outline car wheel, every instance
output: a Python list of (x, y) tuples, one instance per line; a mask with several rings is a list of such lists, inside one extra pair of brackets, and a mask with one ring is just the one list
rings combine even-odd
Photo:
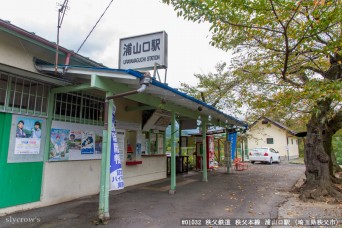
[(269, 162), (270, 166), (273, 162), (273, 159), (271, 157)]
[(252, 164), (256, 163), (254, 162), (256, 161), (251, 161)]

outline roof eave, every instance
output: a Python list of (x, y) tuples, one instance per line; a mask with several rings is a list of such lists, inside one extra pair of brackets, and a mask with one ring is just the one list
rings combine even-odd
[[(161, 89), (166, 90), (175, 94), (196, 104), (197, 105), (202, 107), (201, 113), (206, 116), (211, 116), (213, 120), (218, 120), (223, 123), (227, 123), (231, 124), (247, 129), (247, 124), (240, 121), (235, 118), (224, 113), (203, 102), (196, 99), (186, 94), (166, 85), (155, 80), (152, 80), (152, 85)], [(110, 78), (121, 79), (119, 78), (130, 79), (141, 79), (144, 75), (140, 72), (132, 70), (126, 70), (106, 68), (89, 67), (77, 66), (72, 66), (58, 65), (58, 72), (61, 73), (65, 70), (65, 67), (67, 67), (67, 73), (76, 73), (81, 75), (92, 76), (90, 75), (104, 76)], [(37, 64), (36, 62), (36, 67), (39, 71), (47, 73), (55, 70), (53, 65), (45, 64)]]
[(30, 79), (42, 82), (53, 85), (60, 86), (65, 86), (73, 84), (70, 81), (43, 74), (29, 71), (12, 66), (7, 65), (2, 63), (0, 63), (0, 70), (9, 74), (10, 74), (18, 76), (24, 76)]

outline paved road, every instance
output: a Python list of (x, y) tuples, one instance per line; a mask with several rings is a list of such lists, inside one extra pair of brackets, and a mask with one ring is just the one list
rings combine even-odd
[[(289, 190), (304, 172), (305, 167), (301, 165), (287, 164), (250, 164), (247, 171), (235, 171), (230, 174), (225, 174), (223, 167), (208, 174), (208, 182), (201, 182), (201, 173), (191, 173), (187, 176), (177, 176), (177, 192), (174, 196), (168, 194), (170, 180), (165, 180), (151, 183), (127, 189), (119, 194), (110, 193), (110, 209), (111, 219), (106, 227), (180, 227), (181, 219), (202, 218), (200, 219), (213, 218), (231, 219), (236, 218), (244, 219), (251, 218), (277, 218), (279, 205), (286, 201), (285, 192)], [(93, 227), (92, 222), (96, 218), (98, 205), (98, 196), (92, 196), (75, 201), (0, 217), (0, 227)], [(38, 218), (33, 222), (13, 222), (19, 218)]]

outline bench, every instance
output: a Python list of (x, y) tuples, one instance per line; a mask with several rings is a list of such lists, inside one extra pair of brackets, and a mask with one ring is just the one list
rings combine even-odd
[(240, 171), (247, 170), (248, 168), (248, 163), (246, 163), (242, 162), (241, 158), (236, 158), (233, 160), (233, 164), (235, 168), (235, 170)]

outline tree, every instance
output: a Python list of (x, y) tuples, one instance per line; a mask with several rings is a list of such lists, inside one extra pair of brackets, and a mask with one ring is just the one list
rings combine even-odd
[(223, 62), (222, 63), (218, 63), (215, 67), (216, 72), (210, 72), (207, 74), (194, 74), (195, 78), (197, 78), (199, 82), (196, 87), (190, 85), (182, 82), (180, 90), (190, 95), (207, 103), (216, 108), (228, 110), (233, 113), (241, 113), (242, 102), (239, 102), (237, 98), (239, 97), (239, 80), (231, 74), (231, 72), (227, 71), (227, 63)]
[(341, 190), (332, 185), (331, 171), (332, 163), (330, 157), (332, 134), (341, 123), (342, 89), (342, 0), (320, 1), (314, 0), (310, 1), (300, 0), (296, 2), (287, 0), (271, 0), (249, 1), (244, 0), (226, 1), (200, 0), (163, 0), (168, 4), (172, 4), (178, 15), (190, 20), (198, 22), (207, 22), (211, 24), (212, 37), (211, 44), (224, 50), (235, 50), (231, 65), (233, 74), (239, 83), (240, 90), (248, 107), (257, 107), (272, 112), (281, 112), (285, 115), (304, 116), (309, 116), (307, 124), (307, 136), (304, 144), (306, 172), (306, 181), (302, 187), (300, 196), (304, 200), (309, 198), (320, 199), (324, 196), (342, 197)]

